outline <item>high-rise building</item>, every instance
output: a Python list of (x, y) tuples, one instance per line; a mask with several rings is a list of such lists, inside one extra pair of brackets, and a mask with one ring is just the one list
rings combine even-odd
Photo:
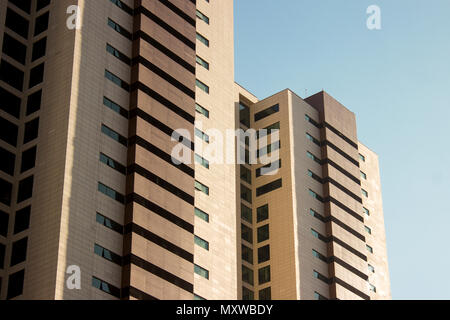
[[(304, 100), (287, 89), (262, 101), (234, 82), (233, 0), (0, 0), (0, 154), (0, 299), (390, 299), (390, 292), (378, 163), (377, 156), (357, 140), (355, 115), (323, 91)], [(234, 133), (240, 129), (280, 129), (271, 133), (258, 132), (257, 152), (252, 152), (253, 140), (241, 143)], [(217, 132), (228, 137), (222, 147), (227, 161), (215, 161), (204, 151), (220, 145)], [(268, 158), (280, 168), (271, 171), (271, 163), (237, 163), (235, 159), (239, 149), (246, 149), (246, 160)], [(180, 163), (174, 160), (174, 152), (179, 146), (192, 162)]]

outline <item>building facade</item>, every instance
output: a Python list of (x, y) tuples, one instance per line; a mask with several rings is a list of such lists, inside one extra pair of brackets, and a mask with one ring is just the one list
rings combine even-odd
[[(378, 163), (377, 155), (357, 140), (355, 115), (323, 91), (303, 100), (288, 89), (261, 101), (234, 81), (233, 1), (199, 0), (0, 0), (0, 41), (2, 45), (0, 69), (0, 299), (132, 299), (389, 299), (390, 292)], [(262, 174), (262, 164), (213, 161), (202, 151), (218, 144), (216, 134), (241, 129), (279, 129), (278, 140), (271, 141), (277, 134), (268, 134), (267, 145), (258, 144), (257, 158), (278, 153), (280, 169), (268, 175)], [(235, 158), (238, 148), (248, 148), (234, 135), (223, 148)], [(179, 145), (192, 162), (174, 162), (174, 151)]]

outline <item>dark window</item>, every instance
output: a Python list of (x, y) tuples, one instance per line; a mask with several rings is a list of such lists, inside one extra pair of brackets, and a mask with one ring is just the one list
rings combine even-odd
[(241, 238), (246, 241), (250, 243), (253, 243), (253, 238), (252, 229), (243, 224), (241, 226)]
[(100, 290), (113, 296), (117, 298), (120, 298), (120, 289), (106, 282), (95, 277), (92, 277), (92, 286)]
[(32, 197), (33, 185), (34, 178), (35, 177), (31, 176), (27, 178), (26, 178), (19, 182), (19, 186), (17, 199), (17, 203), (20, 203)]
[(4, 262), (6, 249), (5, 245), (4, 245), (0, 243), (0, 269), (4, 269)]
[(257, 188), (256, 193), (257, 196), (261, 196), (265, 194), (280, 188), (282, 187), (282, 179), (280, 179), (275, 181), (261, 187)]
[(6, 142), (15, 147), (17, 145), (18, 127), (16, 125), (1, 117), (0, 118), (0, 139)]
[(29, 21), (22, 16), (18, 14), (14, 11), (9, 8), (8, 8), (5, 22), (5, 26), (17, 33), (19, 35), (28, 40)]
[(210, 89), (208, 85), (207, 85), (201, 81), (197, 79), (196, 80), (196, 86), (205, 92), (209, 94), (210, 93)]
[(0, 235), (4, 237), (7, 237), (9, 220), (9, 216), (7, 213), (0, 210)]
[(0, 170), (12, 176), (14, 175), (15, 163), (15, 154), (12, 153), (0, 147)]
[(252, 193), (250, 189), (242, 185), (241, 186), (241, 199), (242, 199), (250, 203), (252, 203)]
[(257, 156), (258, 158), (265, 155), (269, 154), (276, 150), (279, 150), (281, 147), (281, 142), (279, 141), (277, 141), (273, 143), (262, 148), (258, 150), (257, 151)]
[(0, 69), (0, 80), (1, 80), (18, 90), (21, 91), (23, 90), (24, 74), (24, 72), (18, 69), (4, 60), (1, 60)]
[(3, 49), (2, 49), (4, 53), (18, 62), (22, 64), (25, 64), (26, 60), (26, 55), (27, 47), (19, 41), (10, 36), (6, 33), (4, 33), (3, 45)]
[(100, 161), (110, 167), (119, 172), (123, 174), (126, 174), (126, 167), (109, 157), (102, 153), (100, 153)]
[[(276, 173), (277, 172), (272, 172), (281, 168), (281, 159), (277, 161), (279, 162), (274, 162), (257, 169), (256, 172), (256, 176), (257, 178), (263, 175)], [(264, 171), (263, 173), (263, 169), (264, 167)]]
[(250, 290), (245, 287), (243, 287), (242, 290), (242, 300), (254, 300), (254, 295), (253, 291)]
[(242, 219), (250, 223), (252, 223), (252, 210), (253, 209), (249, 208), (243, 204), (241, 204), (241, 215)]
[(195, 186), (194, 184), (195, 189), (204, 193), (207, 195), (209, 195), (209, 187), (197, 181), (195, 181)]
[(253, 264), (253, 250), (244, 245), (242, 245), (242, 260), (243, 260), (251, 264)]
[(242, 103), (239, 104), (240, 118), (240, 123), (246, 126), (246, 127), (250, 127), (250, 108)]
[(256, 113), (254, 117), (255, 121), (256, 122), (265, 118), (275, 113), (279, 112), (279, 104), (277, 104), (273, 106), (257, 113)]
[(115, 84), (127, 91), (131, 90), (130, 89), (130, 85), (109, 71), (107, 70), (105, 70), (105, 77), (111, 81)]
[(270, 260), (270, 246), (268, 245), (265, 246), (260, 248), (258, 248), (258, 263), (263, 263), (269, 260)]
[(240, 172), (241, 180), (242, 180), (250, 184), (251, 184), (251, 170), (242, 165), (240, 167)]
[(264, 289), (263, 289), (259, 291), (259, 300), (271, 300), (271, 288), (269, 287)]
[(269, 239), (269, 226), (268, 224), (258, 228), (257, 231), (257, 235), (258, 243), (265, 241)]
[(96, 213), (96, 222), (104, 226), (121, 234), (123, 234), (123, 226), (116, 222), (98, 213)]
[(209, 43), (210, 43), (208, 39), (198, 33), (197, 32), (196, 37), (200, 42), (201, 42), (208, 47), (209, 47)]
[(36, 155), (37, 147), (35, 146), (27, 150), (22, 153), (21, 172), (22, 173), (35, 167), (36, 157)]
[(34, 36), (36, 36), (45, 31), (48, 29), (49, 19), (49, 13), (48, 11), (35, 19), (35, 27)]
[(118, 24), (112, 20), (108, 18), (108, 25), (116, 31), (127, 38), (131, 40), (132, 38), (132, 34), (127, 30), (122, 27)]
[(9, 278), (8, 284), (7, 299), (12, 299), (22, 294), (23, 292), (24, 279), (25, 273), (25, 269), (10, 275)]
[(27, 13), (30, 14), (31, 10), (31, 0), (9, 0), (10, 3), (14, 4), (14, 5), (22, 10)]
[(14, 234), (17, 234), (28, 229), (30, 224), (31, 205), (16, 212), (15, 217), (14, 230)]
[(259, 285), (261, 285), (263, 284), (271, 281), (270, 268), (270, 266), (267, 266), (258, 270), (258, 281)]
[(280, 122), (278, 122), (261, 129), (263, 130), (258, 130), (257, 135), (258, 139), (267, 135), (269, 135), (273, 132), (272, 131), (280, 130)]
[(11, 202), (12, 188), (12, 184), (0, 178), (0, 202), (8, 206), (10, 206)]
[(257, 223), (261, 222), (268, 219), (269, 217), (269, 207), (267, 203), (266, 205), (262, 206), (257, 209)]
[(40, 90), (28, 96), (27, 105), (27, 109), (26, 114), (27, 116), (39, 110), (40, 110), (41, 104), (42, 94), (42, 90)]
[(36, 11), (38, 11), (47, 6), (50, 4), (50, 0), (38, 0), (37, 3)]
[(255, 284), (254, 283), (254, 277), (253, 270), (250, 269), (242, 265), (242, 281), (243, 281), (251, 285)]
[(127, 146), (128, 143), (127, 138), (124, 137), (113, 130), (104, 125), (102, 125), (101, 130), (102, 132), (111, 138), (115, 140), (125, 146)]
[(209, 271), (204, 268), (199, 266), (195, 264), (194, 265), (194, 272), (199, 275), (209, 280)]
[(39, 118), (36, 118), (30, 121), (25, 124), (24, 138), (24, 142), (23, 143), (25, 144), (37, 138), (38, 137), (39, 125)]
[(103, 103), (104, 105), (110, 109), (116, 112), (124, 117), (128, 119), (129, 115), (128, 111), (116, 103), (109, 99), (105, 97), (104, 96)]
[(108, 44), (106, 46), (106, 51), (108, 52), (120, 60), (128, 65), (132, 64), (131, 63), (131, 59), (121, 52), (115, 48)]
[(133, 9), (120, 0), (110, 0), (110, 1), (123, 10), (127, 13), (131, 15), (133, 15)]
[(0, 88), (0, 109), (13, 116), (18, 119), (19, 119), (20, 115), (21, 99), (8, 91), (1, 87)]
[(23, 262), (26, 260), (28, 238), (24, 238), (22, 239), (17, 241), (13, 243), (12, 247), (11, 260), (11, 267)]
[(44, 63), (41, 64), (31, 69), (30, 74), (29, 84), (29, 88), (31, 88), (43, 82), (44, 76)]
[(109, 187), (99, 182), (98, 185), (98, 191), (99, 191), (109, 197), (121, 203), (124, 203), (125, 201), (125, 197), (121, 194)]
[(122, 265), (122, 257), (115, 253), (97, 244), (95, 244), (94, 247), (94, 253), (103, 258), (114, 263), (119, 264), (117, 265)]
[(46, 48), (47, 38), (45, 37), (40, 40), (36, 42), (33, 44), (32, 55), (32, 61), (34, 61), (42, 57), (46, 54)]

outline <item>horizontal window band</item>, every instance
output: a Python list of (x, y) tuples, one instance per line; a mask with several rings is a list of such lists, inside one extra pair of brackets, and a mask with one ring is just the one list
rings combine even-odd
[(355, 236), (359, 239), (365, 242), (365, 237), (361, 234), (346, 224), (335, 217), (333, 216), (324, 217), (316, 212), (314, 212), (314, 217), (315, 217), (324, 223), (329, 223), (333, 222), (342, 228)]
[(141, 39), (143, 40), (177, 63), (191, 73), (195, 75), (195, 65), (188, 62), (163, 45), (159, 42), (143, 31), (141, 30), (136, 32), (135, 32), (133, 36), (133, 39)]
[(174, 134), (175, 130), (171, 128), (162, 122), (153, 117), (152, 116), (141, 109), (137, 108), (135, 108), (130, 111), (130, 119), (133, 119), (134, 117), (138, 117), (142, 119), (148, 123), (161, 131), (170, 137), (174, 136), (174, 138), (178, 138), (180, 141), (182, 137), (183, 138), (181, 142), (184, 145), (191, 150), (194, 151), (195, 149), (194, 143), (190, 141), (190, 140), (183, 136), (177, 135), (176, 133)]
[(348, 270), (364, 280), (368, 281), (368, 275), (365, 274), (341, 259), (334, 256), (329, 258), (328, 257), (329, 263), (334, 263), (338, 264), (344, 268)]
[(130, 287), (128, 288), (123, 288), (123, 297), (121, 298), (125, 298), (132, 297), (138, 300), (142, 301), (146, 301), (159, 300), (151, 295), (140, 290), (134, 287)]
[(193, 293), (193, 284), (155, 265), (135, 255), (131, 254), (124, 258), (124, 261), (128, 262), (158, 277), (190, 293)]
[(127, 196), (126, 203), (129, 204), (134, 202), (142, 206), (152, 212), (171, 222), (181, 228), (190, 233), (194, 234), (194, 226), (188, 222), (174, 214), (156, 204), (145, 198), (135, 193), (132, 193)]
[(358, 144), (354, 142), (331, 125), (326, 122), (325, 121), (323, 126), (331, 131), (337, 135), (346, 142), (353, 147), (358, 150)]
[(320, 143), (322, 147), (323, 146), (327, 146), (334, 150), (335, 151), (347, 160), (359, 168), (359, 162), (349, 155), (344, 151), (332, 143), (327, 140), (325, 140)]
[(341, 209), (348, 213), (359, 221), (364, 222), (364, 217), (360, 215), (334, 198), (329, 196), (330, 197), (325, 198), (323, 202), (326, 203), (326, 202), (330, 202), (332, 203)]
[(322, 160), (322, 165), (327, 164), (328, 164), (336, 169), (342, 173), (350, 179), (356, 183), (360, 186), (361, 186), (361, 182), (359, 178), (356, 177), (350, 173), (345, 169), (340, 166), (333, 161), (327, 158), (327, 159)]
[(344, 281), (338, 278), (334, 277), (333, 279), (333, 283), (335, 283), (341, 286), (351, 292), (365, 300), (370, 300), (370, 296), (369, 296), (357, 289), (352, 286)]
[(194, 196), (191, 195), (172, 184), (161, 178), (155, 174), (151, 172), (137, 164), (131, 164), (127, 169), (127, 176), (135, 173), (145, 178), (150, 181), (184, 201), (191, 205), (194, 205)]
[(176, 168), (192, 177), (196, 176), (195, 175), (195, 170), (187, 165), (182, 163), (178, 165), (172, 161), (172, 156), (166, 153), (162, 150), (150, 143), (144, 139), (138, 136), (134, 136), (129, 139), (129, 146), (137, 145), (141, 147), (160, 158), (165, 161), (169, 164)]
[(135, 16), (141, 14), (145, 15), (148, 18), (157, 24), (173, 36), (190, 48), (195, 51), (196, 47), (195, 42), (192, 41), (185, 36), (170, 25), (154, 14), (144, 7), (140, 6), (134, 10), (134, 14)]
[(196, 20), (187, 14), (181, 9), (170, 2), (171, 1), (165, 0), (159, 0), (159, 1), (172, 11), (183, 19), (187, 22), (194, 27), (196, 26)]
[(195, 91), (190, 89), (179, 81), (158, 67), (143, 57), (139, 56), (132, 59), (132, 65), (140, 64), (147, 68), (149, 70), (175, 87), (193, 99), (195, 99)]
[(324, 178), (320, 178), (319, 176), (314, 173), (311, 172), (311, 177), (315, 180), (322, 184), (329, 183), (333, 185), (360, 203), (362, 203), (362, 198), (358, 196), (342, 185), (335, 180), (329, 177)]
[[(139, 90), (146, 94), (160, 103), (175, 113), (189, 122), (193, 124), (195, 123), (195, 117), (178, 106), (147, 86), (140, 82), (135, 82), (131, 87), (131, 91)], [(192, 110), (195, 111), (195, 103), (192, 104)]]
[(164, 239), (148, 230), (134, 223), (129, 223), (125, 228), (125, 234), (134, 233), (157, 245), (178, 256), (184, 259), (189, 262), (194, 263), (194, 255), (187, 251)]
[(367, 261), (367, 257), (363, 254), (358, 251), (352, 247), (336, 237), (332, 235), (333, 236), (326, 237), (317, 232), (316, 232), (318, 236), (316, 237), (322, 241), (326, 243), (334, 242), (337, 244), (338, 244), (347, 250), (352, 253), (356, 256), (360, 258), (365, 261)]

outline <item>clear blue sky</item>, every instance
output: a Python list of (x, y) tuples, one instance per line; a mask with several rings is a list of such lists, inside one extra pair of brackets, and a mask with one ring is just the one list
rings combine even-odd
[[(450, 210), (447, 203), (450, 197), (450, 1), (446, 0), (266, 0), (235, 0), (235, 37), (236, 81), (262, 99), (288, 87), (304, 98), (306, 88), (309, 95), (324, 89), (357, 115), (359, 139), (380, 155), (380, 162), (389, 264), (393, 299), (450, 299), (450, 236)], [(375, 4), (381, 8), (382, 30), (372, 32), (366, 28), (367, 6)]]

